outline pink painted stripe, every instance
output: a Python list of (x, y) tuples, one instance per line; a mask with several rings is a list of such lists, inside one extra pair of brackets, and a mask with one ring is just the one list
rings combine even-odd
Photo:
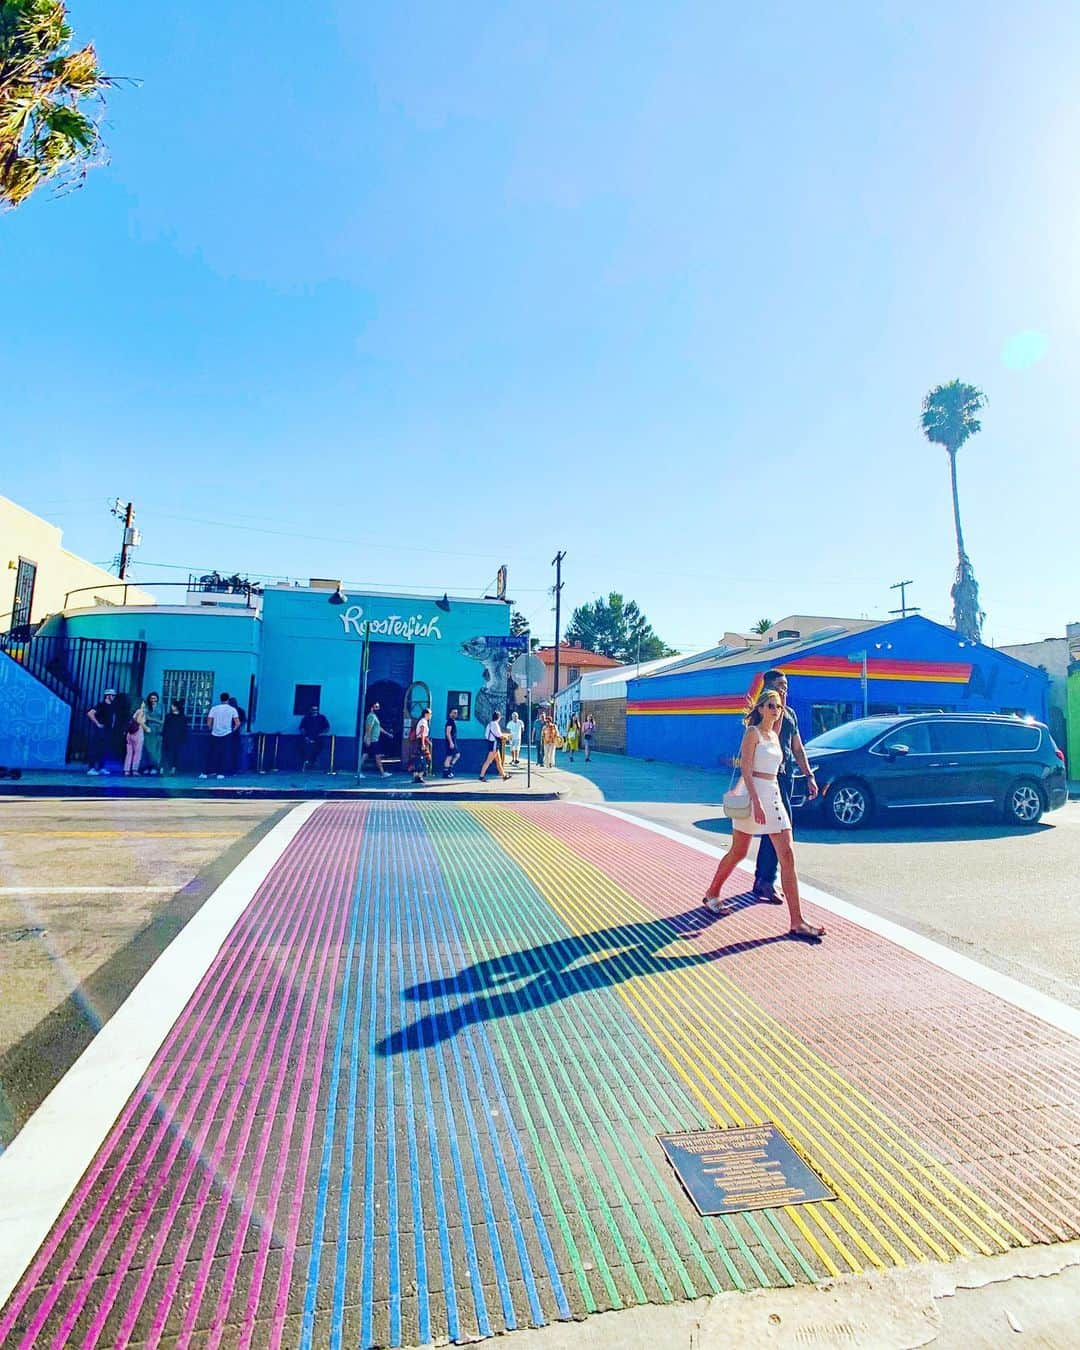
[[(250, 1001), (248, 1011), (240, 1030), (220, 1039), (234, 1047), (224, 1068), (218, 1073), (219, 1085), (205, 1108), (200, 1101), (215, 1065), (208, 1066), (197, 1099), (188, 1105), (183, 1130), (184, 1135), (197, 1115), (204, 1121), (190, 1149), (185, 1167), (177, 1180), (171, 1173), (177, 1150), (171, 1151), (135, 1225), (121, 1260), (98, 1307), (84, 1345), (94, 1345), (121, 1286), (143, 1233), (154, 1216), (154, 1207), (165, 1185), (174, 1182), (163, 1221), (158, 1219), (158, 1228), (141, 1276), (126, 1309), (117, 1339), (122, 1344), (130, 1337), (158, 1266), (159, 1259), (196, 1171), (201, 1167), (204, 1174), (197, 1202), (185, 1230), (186, 1243), (182, 1243), (172, 1271), (178, 1284), (179, 1268), (205, 1204), (205, 1198), (214, 1181), (230, 1127), (273, 1006), (287, 973), (282, 965), (268, 994), (266, 987), (274, 970), (269, 966), (260, 987)], [(294, 906), (285, 910), (292, 928), (276, 939), (276, 944), (300, 946), (307, 941), (317, 917), (315, 904), (298, 911)], [(284, 873), (290, 892), (319, 866), (319, 851), (314, 842), (306, 854), (291, 859), (293, 874)], [(204, 1146), (221, 1100), (230, 1085), (234, 1095), (225, 1121), (220, 1127), (209, 1162), (204, 1158)], [(262, 1012), (238, 1081), (232, 1073), (259, 1008)], [(159, 1305), (159, 1313), (164, 1305), (163, 1326), (176, 1286), (171, 1282)], [(233, 1002), (239, 1009), (247, 992), (246, 986)], [(294, 874), (306, 865), (303, 879)], [(296, 936), (302, 923), (303, 933)]]
[[(269, 1143), (276, 1126), (276, 1109), (289, 1067), (288, 1063), (300, 1020), (297, 1009), (286, 1042), (275, 1051), (280, 1061), (272, 1093), (266, 1108), (266, 1118), (248, 1180), (233, 1247), (212, 1321), (210, 1344), (216, 1344), (231, 1297), (243, 1252), (243, 1243), (253, 1215), (258, 1184)], [(177, 1343), (180, 1348), (188, 1344), (194, 1331), (224, 1223), (239, 1191), (239, 1175), (246, 1158), (246, 1148), (270, 1071), (272, 1058), (266, 1056), (251, 1098), (241, 1138), (234, 1152), (230, 1169), (222, 1184), (223, 1191), (204, 1249)], [(317, 946), (309, 944), (301, 980), (302, 987), (308, 986)], [(337, 871), (325, 889), (327, 900), (333, 895), (333, 884), (345, 867), (339, 854)], [(326, 944), (318, 944), (322, 949), (321, 971), (327, 959)], [(323, 808), (344, 816), (348, 808)], [(275, 1041), (280, 1027), (280, 1017), (273, 1034)], [(343, 906), (341, 915), (342, 933), (346, 910)]]
[[(273, 873), (265, 880), (224, 945), (216, 963), (204, 975), (183, 1014), (170, 1031), (148, 1069), (143, 1083), (130, 1097), (113, 1128), (14, 1293), (0, 1322), (0, 1340), (7, 1337), (61, 1243), (65, 1240), (103, 1171), (113, 1158), (113, 1153), (141, 1104), (145, 1108), (121, 1157), (116, 1162), (105, 1193), (105, 1203), (117, 1186), (122, 1173), (160, 1107), (161, 1100), (182, 1064), (203, 1024), (192, 1015), (200, 1002), (214, 1000), (219, 1014), (222, 1006), (215, 1001), (238, 961), (251, 958), (251, 948), (244, 940), (262, 923), (274, 902)], [(64, 1282), (93, 1232), (93, 1217), (86, 1221), (67, 1258), (46, 1296), (48, 1302), (45, 1317), (59, 1296)], [(168, 1071), (159, 1086), (151, 1092), (156, 1077), (165, 1067)], [(171, 1053), (179, 1039), (184, 1038), (177, 1056), (169, 1062)], [(298, 842), (310, 826), (307, 822), (297, 836)], [(212, 1027), (203, 1035), (203, 1046), (212, 1033)]]
[[(55, 1350), (62, 1350), (92, 1290), (94, 1280), (126, 1220), (130, 1218), (163, 1142), (171, 1135), (171, 1144), (163, 1161), (155, 1167), (155, 1179), (141, 1216), (136, 1220), (134, 1237), (127, 1245), (99, 1309), (100, 1318), (107, 1314), (158, 1196), (170, 1178), (172, 1164), (189, 1137), (192, 1121), (230, 1037), (225, 1033), (232, 1032), (242, 1009), (244, 996), (259, 972), (258, 949), (255, 960), (239, 970), (232, 985), (219, 987), (216, 1012), (180, 1084), (167, 1102), (164, 1090), (159, 1097), (159, 1123), (157, 1132), (120, 1201), (111, 1207), (112, 1213), (104, 1234), (64, 1316), (53, 1344)], [(262, 949), (281, 940), (275, 926), (289, 921), (288, 912), (280, 904), (269, 916), (262, 938)], [(197, 1090), (184, 1119), (177, 1125), (177, 1103), (183, 1101), (188, 1086), (197, 1075)], [(111, 1192), (101, 1197), (90, 1225), (95, 1228), (104, 1218)], [(245, 968), (249, 971), (240, 996), (236, 998), (236, 985)], [(199, 1023), (206, 1023), (209, 1005), (199, 1011)], [(275, 898), (285, 890), (283, 877), (274, 890)], [(208, 1047), (215, 1047), (208, 1061), (206, 1057)], [(89, 1335), (83, 1344), (94, 1344)], [(219, 1025), (227, 1014), (227, 1024)], [(206, 1115), (212, 1121), (212, 1111)]]
[[(290, 1159), (289, 1149), (296, 1123), (303, 1075), (295, 1074), (286, 1112), (287, 1134), (281, 1142), (248, 1296), (239, 1344), (240, 1350), (247, 1350), (254, 1331), (279, 1203), (287, 1168), (292, 1171), (295, 1180), (294, 1197), (302, 1197), (322, 1080), (322, 1069), (351, 906), (356, 891), (359, 855), (351, 851), (344, 868), (339, 870), (337, 885), (340, 914), (332, 959), (324, 948), (300, 1053), (300, 1062), (308, 1064), (318, 1011), (322, 1010), (313, 1068), (313, 1086), (308, 1093), (299, 1157)], [(290, 1223), (290, 1232), (286, 1242), (275, 1307), (276, 1316), (281, 1299), (281, 1287), (284, 1282), (286, 1300), (297, 1234)], [(238, 1259), (242, 1240), (239, 1236), (234, 1250)], [(211, 1339), (211, 1345), (220, 1344), (220, 1334)], [(300, 1211), (293, 1206), (298, 1224)], [(257, 1182), (253, 1181), (250, 1191), (255, 1192)], [(329, 965), (329, 976), (324, 980), (324, 973)]]

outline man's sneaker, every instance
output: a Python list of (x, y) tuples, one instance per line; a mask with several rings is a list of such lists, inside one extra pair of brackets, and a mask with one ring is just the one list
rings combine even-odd
[(97, 776), (99, 772), (97, 768), (92, 767), (87, 770), (87, 774), (90, 776)]
[(111, 771), (104, 767), (99, 770), (101, 775), (106, 776), (110, 776)]
[(203, 772), (198, 775), (199, 779), (204, 780), (208, 777), (207, 773)]
[(215, 776), (219, 780), (224, 780), (225, 776), (226, 775), (220, 773)]

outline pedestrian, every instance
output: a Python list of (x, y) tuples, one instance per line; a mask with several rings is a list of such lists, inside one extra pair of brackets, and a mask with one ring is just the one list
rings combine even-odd
[(162, 739), (164, 723), (164, 713), (161, 707), (160, 696), (155, 690), (146, 696), (144, 710), (143, 774), (160, 776), (162, 759)]
[(443, 777), (449, 779), (454, 777), (454, 768), (461, 756), (458, 741), (458, 709), (454, 707), (449, 709), (444, 729), (445, 750), (443, 770)]
[(237, 774), (243, 766), (243, 730), (247, 722), (247, 713), (238, 703), (235, 697), (230, 697), (230, 704), (237, 714), (238, 721), (230, 735), (228, 755), (228, 772), (231, 776)]
[(319, 706), (313, 704), (301, 720), (299, 728), (302, 739), (301, 754), (301, 770), (305, 771), (319, 762), (322, 738), (329, 732), (330, 726), (328, 719), (320, 711)]
[(424, 708), (420, 717), (412, 726), (411, 739), (413, 744), (412, 765), (414, 783), (426, 783), (426, 774), (430, 768), (432, 759), (430, 733), (431, 708)]
[(107, 767), (107, 759), (115, 731), (116, 724), (115, 689), (105, 689), (100, 701), (88, 710), (87, 717), (90, 724), (87, 753), (88, 775), (93, 776), (100, 774), (108, 776), (110, 771)]
[(543, 748), (543, 764), (545, 768), (554, 768), (556, 750), (561, 739), (554, 717), (546, 714), (541, 736)]
[(379, 748), (381, 738), (388, 733), (382, 726), (379, 716), (380, 703), (374, 700), (366, 716), (362, 736), (361, 772), (358, 773), (358, 777), (363, 777), (362, 769), (364, 758), (374, 760), (378, 774), (383, 777), (391, 777), (390, 773), (385, 770)]
[(219, 780), (224, 779), (229, 762), (231, 736), (240, 724), (237, 709), (233, 706), (228, 693), (222, 692), (218, 703), (209, 709), (206, 720), (210, 735), (206, 770), (200, 773), (200, 779), (205, 779), (212, 773)]
[(574, 757), (579, 747), (581, 732), (581, 725), (579, 715), (575, 712), (571, 717), (564, 740), (570, 763), (574, 762)]
[(542, 734), (546, 714), (541, 710), (535, 714), (531, 731), (531, 742), (535, 751), (535, 762), (539, 768), (543, 757)]
[(784, 758), (777, 729), (783, 717), (784, 709), (781, 694), (773, 688), (764, 688), (747, 717), (740, 753), (741, 781), (735, 795), (746, 797), (747, 814), (732, 816), (732, 843), (717, 868), (703, 901), (706, 908), (719, 915), (731, 914), (733, 902), (720, 900), (721, 890), (737, 866), (748, 854), (751, 837), (771, 838), (778, 857), (790, 919), (790, 936), (814, 942), (824, 936), (825, 929), (810, 924), (803, 919), (793, 846), (790, 816), (780, 792), (778, 777)]
[(123, 768), (123, 776), (138, 776), (140, 769), (144, 743), (146, 720), (146, 705), (141, 700), (129, 719), (125, 729), (125, 754)]
[(179, 700), (171, 700), (169, 713), (165, 716), (162, 735), (162, 747), (161, 768), (162, 772), (175, 776), (188, 735), (188, 725)]
[[(794, 771), (796, 762), (806, 778), (808, 795), (812, 801), (818, 794), (818, 787), (801, 738), (796, 714), (787, 704), (788, 680), (782, 670), (770, 669), (763, 676), (764, 690), (775, 690), (781, 698), (782, 717), (776, 729), (783, 757), (777, 781), (787, 814), (791, 818), (791, 795)], [(758, 849), (753, 890), (754, 897), (765, 903), (782, 904), (784, 899), (776, 890), (778, 863), (777, 853), (770, 836), (766, 835), (761, 838)]]
[(494, 763), (503, 780), (507, 780), (509, 777), (502, 762), (502, 751), (503, 743), (507, 736), (500, 724), (501, 712), (497, 709), (492, 712), (491, 718), (485, 730), (485, 737), (488, 744), (488, 752), (480, 771), (479, 781), (485, 782), (488, 768)]
[(582, 742), (584, 750), (585, 763), (589, 763), (591, 759), (594, 738), (595, 736), (596, 724), (590, 712), (587, 716), (582, 726)]
[(516, 767), (520, 765), (520, 754), (524, 729), (524, 724), (516, 708), (511, 714), (506, 729), (509, 735), (509, 745), (512, 765)]

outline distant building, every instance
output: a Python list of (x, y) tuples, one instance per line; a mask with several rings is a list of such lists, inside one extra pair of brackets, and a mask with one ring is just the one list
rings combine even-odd
[[(1070, 659), (1068, 638), (1063, 636), (1030, 643), (1001, 646), (997, 649), (1046, 673), (1049, 680), (1048, 724), (1055, 742), (1064, 750), (1068, 751), (1068, 679)], [(1078, 771), (1077, 762), (1069, 758), (1069, 769), (1074, 777)], [(1080, 756), (1080, 744), (1074, 748)]]
[(583, 720), (590, 714), (596, 723), (595, 748), (600, 751), (624, 753), (626, 749), (626, 705), (628, 681), (674, 668), (685, 661), (697, 659), (702, 653), (664, 657), (644, 662), (618, 666), (613, 669), (597, 669), (586, 673), (560, 692), (555, 701), (556, 719), (561, 728), (567, 725), (572, 714), (577, 713)]
[[(560, 689), (572, 684), (583, 674), (600, 669), (611, 669), (619, 667), (621, 663), (617, 660), (583, 648), (582, 644), (564, 641), (559, 645)], [(535, 654), (545, 665), (545, 679), (537, 692), (533, 696), (542, 702), (550, 699), (554, 689), (555, 646), (539, 647)]]

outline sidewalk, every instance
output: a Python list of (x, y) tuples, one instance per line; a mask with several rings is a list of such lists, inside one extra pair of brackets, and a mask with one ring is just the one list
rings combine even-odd
[[(304, 803), (288, 815), (209, 900), (0, 1160), (0, 1301), (0, 1343), (420, 1346), (550, 1327), (523, 1335), (523, 1344), (629, 1346), (635, 1310), (666, 1306), (670, 1322), (651, 1321), (653, 1344), (926, 1344), (890, 1320), (889, 1273), (962, 1280), (1038, 1273), (1026, 1248), (1060, 1245), (1042, 1274), (1079, 1263), (1080, 1141), (1080, 1015), (818, 891), (809, 893), (806, 916), (829, 930), (816, 947), (788, 939), (784, 912), (746, 897), (747, 875), (732, 877), (735, 913), (719, 919), (696, 905), (718, 852), (589, 804), (424, 801)], [(658, 1133), (774, 1123), (837, 1196), (702, 1218), (666, 1161)], [(831, 1321), (821, 1332), (783, 1340), (796, 1289), (822, 1290)], [(676, 1306), (701, 1301), (758, 1315), (757, 1333), (732, 1340), (728, 1319), (688, 1321)], [(853, 1289), (862, 1300), (859, 1321), (839, 1296)]]

